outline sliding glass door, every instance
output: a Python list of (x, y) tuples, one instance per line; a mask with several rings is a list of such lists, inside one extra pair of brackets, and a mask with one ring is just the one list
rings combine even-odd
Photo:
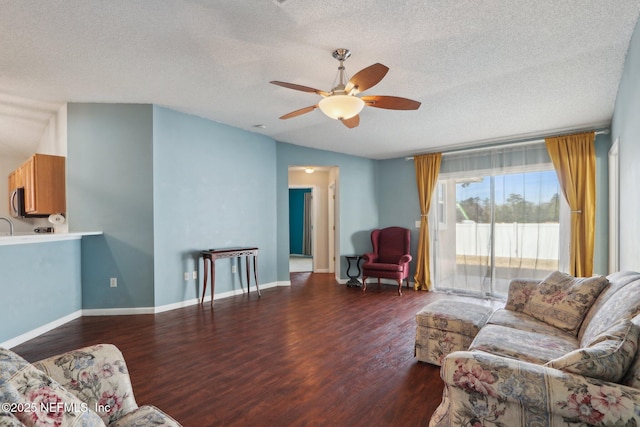
[(559, 269), (561, 233), (561, 211), (566, 209), (555, 172), (543, 145), (536, 145), (478, 151), (443, 157), (439, 182), (432, 206), (438, 207), (431, 210), (433, 261), (433, 279), (436, 289), (477, 295), (502, 297), (506, 295), (510, 280), (517, 277), (542, 278), (550, 272)]

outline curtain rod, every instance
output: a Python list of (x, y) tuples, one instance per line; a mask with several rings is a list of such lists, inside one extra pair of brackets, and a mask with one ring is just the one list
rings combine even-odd
[[(485, 146), (477, 146), (465, 148), (454, 149), (442, 152), (442, 155), (456, 154), (470, 152), (485, 150), (489, 148), (496, 148), (504, 146), (514, 147), (515, 146), (526, 145), (535, 143), (544, 142), (546, 138), (536, 138), (506, 143), (501, 143), (493, 145)], [(595, 135), (607, 134), (611, 133), (609, 129), (595, 130)], [(414, 160), (414, 155), (409, 157), (405, 157), (405, 160)]]

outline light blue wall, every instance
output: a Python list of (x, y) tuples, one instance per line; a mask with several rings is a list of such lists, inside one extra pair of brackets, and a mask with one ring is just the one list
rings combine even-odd
[(3, 342), (76, 312), (81, 309), (81, 287), (80, 240), (70, 240), (67, 241), (0, 246), (0, 290), (3, 304), (0, 313), (0, 342)]
[[(154, 160), (153, 177), (154, 181), (155, 289), (155, 306), (199, 297), (201, 292), (202, 264), (198, 256), (200, 249), (241, 246), (257, 246), (260, 250), (258, 260), (259, 280), (261, 284), (276, 282), (277, 239), (276, 234), (276, 143), (267, 137), (161, 107), (153, 106)], [(231, 273), (231, 260), (216, 261), (216, 294), (240, 288), (239, 275)], [(184, 281), (183, 274), (195, 270), (199, 271), (198, 280)]]
[[(152, 105), (110, 104), (72, 104), (68, 105), (67, 208), (69, 217), (70, 231), (89, 231), (102, 230), (105, 235), (82, 240), (82, 287), (83, 309), (110, 308), (149, 307), (154, 306), (153, 257), (153, 158)], [(118, 279), (117, 289), (109, 286), (111, 276)]]
[(640, 214), (640, 194), (638, 187), (640, 180), (640, 169), (639, 165), (640, 155), (640, 20), (632, 36), (617, 94), (612, 124), (612, 143), (619, 137), (620, 181), (620, 218), (619, 222), (620, 232), (620, 269), (640, 271), (640, 224), (638, 218)]
[[(338, 194), (339, 214), (339, 251), (337, 255), (341, 256), (341, 277), (346, 278), (347, 265), (344, 255), (365, 253), (371, 249), (370, 238), (370, 231), (378, 226), (378, 222), (377, 161), (358, 157), (282, 143), (277, 143), (277, 222), (278, 244), (277, 272), (279, 281), (289, 281), (288, 255), (289, 247), (288, 167), (305, 165), (324, 166), (337, 166), (339, 170)], [(346, 137), (345, 144), (350, 143)]]
[[(270, 138), (164, 108), (147, 105), (95, 104), (70, 104), (68, 112), (68, 207), (72, 231), (103, 230), (104, 236), (85, 240), (82, 245), (83, 309), (149, 307), (174, 303), (198, 297), (202, 274), (197, 254), (203, 248), (254, 245), (261, 249), (258, 270), (261, 284), (276, 281), (276, 265), (275, 142)], [(216, 293), (239, 288), (238, 276), (217, 264)], [(197, 280), (184, 281), (184, 272), (199, 271)], [(118, 288), (109, 288), (109, 277), (118, 278)]]
[(414, 259), (410, 264), (410, 282), (415, 274), (415, 260), (417, 253), (419, 234), (419, 229), (415, 227), (415, 222), (421, 220), (414, 164), (413, 160), (406, 160), (405, 157), (380, 161), (378, 179), (380, 227), (398, 226), (408, 228), (411, 232), (411, 253)]

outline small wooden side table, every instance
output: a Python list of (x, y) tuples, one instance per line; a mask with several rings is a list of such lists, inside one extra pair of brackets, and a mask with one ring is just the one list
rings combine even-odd
[(253, 256), (253, 262), (254, 278), (259, 298), (261, 295), (258, 284), (257, 267), (257, 262), (258, 248), (254, 247), (235, 247), (233, 248), (212, 249), (200, 251), (204, 264), (204, 280), (201, 304), (203, 303), (207, 287), (208, 275), (207, 263), (209, 263), (211, 279), (211, 306), (213, 304), (215, 285), (215, 261), (218, 259), (230, 258), (234, 257), (238, 258), (238, 265), (240, 265), (240, 257), (245, 256), (246, 275), (247, 283), (247, 292), (249, 295), (250, 289), (250, 270), (249, 257)]
[[(360, 262), (363, 256), (359, 255), (347, 255), (345, 257), (348, 263), (348, 267), (346, 273), (349, 278), (347, 285), (349, 287), (359, 287), (363, 285), (359, 280), (361, 273)], [(351, 271), (352, 271), (352, 262), (355, 262), (355, 266), (358, 273), (354, 275)]]

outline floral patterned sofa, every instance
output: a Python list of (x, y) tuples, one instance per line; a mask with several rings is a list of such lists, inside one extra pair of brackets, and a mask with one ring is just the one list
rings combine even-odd
[(619, 272), (609, 276), (577, 279), (561, 273), (554, 273), (542, 281), (516, 280), (511, 282), (505, 308), (495, 311), (473, 340), (468, 351), (455, 351), (444, 358), (440, 375), (445, 383), (442, 401), (430, 420), (431, 427), (452, 426), (640, 426), (640, 360), (637, 356), (640, 333), (640, 272)]
[(101, 344), (62, 354), (31, 364), (12, 351), (0, 347), (0, 426), (106, 426), (180, 426), (180, 424), (154, 406), (138, 406), (134, 398), (130, 379), (122, 353), (115, 346), (108, 344)]

